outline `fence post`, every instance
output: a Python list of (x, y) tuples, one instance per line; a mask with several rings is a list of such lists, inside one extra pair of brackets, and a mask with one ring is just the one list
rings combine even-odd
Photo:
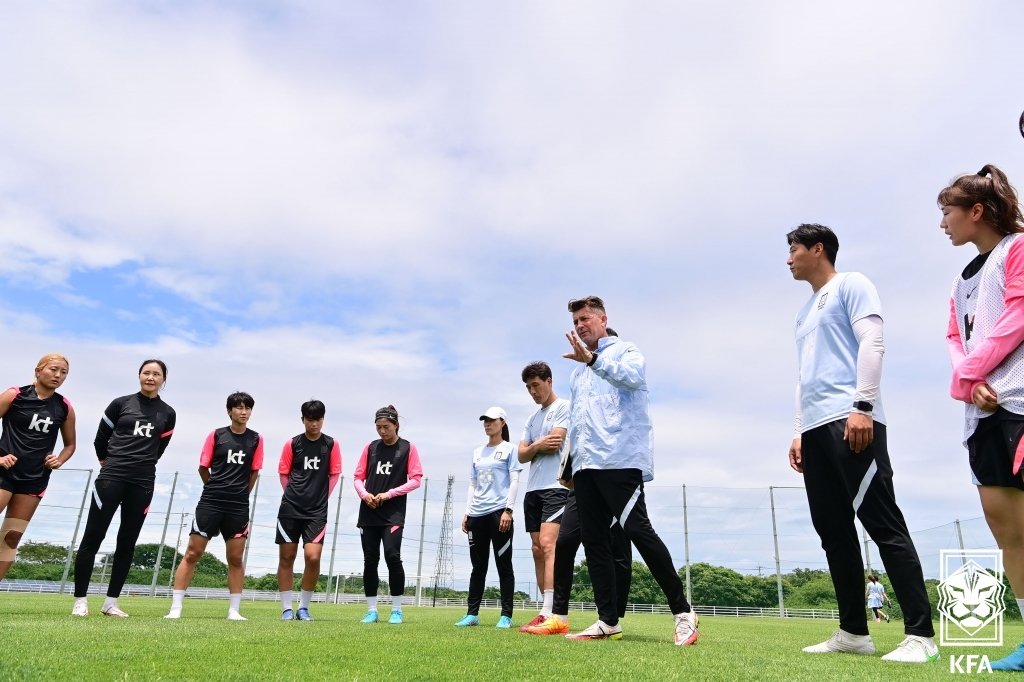
[(772, 486), (769, 486), (771, 514), (773, 533), (776, 574), (779, 610), (779, 617), (785, 617), (784, 596), (781, 568), (780, 556), (774, 498), (774, 491)]
[(867, 574), (872, 574), (870, 548), (870, 540), (865, 528), (861, 526), (864, 549)]
[(258, 499), (258, 492), (260, 480), (260, 475), (258, 472), (252, 493), (252, 506), (250, 511), (249, 524), (249, 535), (247, 536), (243, 555), (243, 582), (246, 570), (249, 551), (251, 545), (254, 528), (253, 524), (254, 522), (255, 512)]
[(685, 483), (682, 487), (683, 498), (684, 544), (685, 578), (685, 583), (686, 597), (688, 602), (692, 603), (690, 560), (688, 537), (688, 516), (686, 490)]
[(172, 483), (172, 487), (169, 498), (167, 510), (160, 543), (158, 547), (153, 577), (150, 590), (150, 596), (155, 596), (155, 591), (161, 562), (164, 543), (166, 539), (167, 530), (176, 487), (176, 482), (179, 474), (175, 471)]
[(70, 545), (69, 545), (60, 587), (59, 593), (63, 595), (69, 573), (74, 548), (77, 542), (77, 538), (82, 516), (84, 511), (84, 507), (87, 499), (93, 470), (89, 469), (86, 484), (84, 488), (79, 511)]
[(427, 498), (429, 479), (423, 478), (423, 501), (421, 517), (421, 525), (419, 543), (417, 570), (416, 605), (417, 607), (421, 605), (422, 587), (422, 568), (424, 544), (425, 526), (425, 522), (427, 507)]
[(965, 552), (964, 551), (964, 543), (960, 521), (959, 519), (955, 519), (954, 523), (957, 535), (959, 546), (961, 553)]
[[(329, 593), (332, 577), (333, 579), (333, 570), (335, 559), (335, 555), (340, 517), (342, 494), (344, 483), (344, 475), (338, 480), (338, 493), (336, 505), (336, 514), (335, 518), (329, 567), (327, 588)], [(325, 604), (327, 601), (327, 596), (325, 593)]]
[(181, 519), (179, 524), (179, 528), (175, 545), (169, 579), (168, 587), (173, 588), (174, 577), (177, 564), (177, 556), (180, 543), (181, 535), (185, 521), (185, 517), (189, 515), (187, 512), (180, 512)]

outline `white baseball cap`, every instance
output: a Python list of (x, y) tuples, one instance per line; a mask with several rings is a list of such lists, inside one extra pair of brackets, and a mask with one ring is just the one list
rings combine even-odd
[(495, 406), (490, 407), (480, 416), (480, 420), (487, 419), (501, 419), (507, 421), (507, 416), (505, 411), (502, 407)]

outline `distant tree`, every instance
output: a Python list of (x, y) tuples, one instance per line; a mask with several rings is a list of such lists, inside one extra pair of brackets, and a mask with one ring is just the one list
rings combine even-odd
[(16, 562), (35, 565), (58, 564), (63, 566), (67, 558), (67, 547), (52, 544), (44, 542), (39, 542), (27, 541), (19, 546)]

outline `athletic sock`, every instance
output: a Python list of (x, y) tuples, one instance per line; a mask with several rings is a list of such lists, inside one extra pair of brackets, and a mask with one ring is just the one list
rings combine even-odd
[(100, 611), (106, 611), (111, 608), (117, 608), (118, 604), (117, 597), (110, 597), (106, 597), (103, 605)]
[(308, 609), (312, 595), (313, 595), (313, 591), (301, 590), (300, 595), (300, 603), (298, 607)]
[(75, 605), (81, 604), (86, 605), (87, 605), (87, 597), (76, 597), (75, 601)]
[(392, 610), (402, 611), (402, 595), (391, 595), (392, 606)]
[(290, 591), (281, 591), (280, 595), (282, 611), (292, 610), (293, 592), (289, 590)]
[(378, 599), (377, 596), (366, 596), (367, 604), (367, 611), (377, 611), (377, 603)]
[(171, 608), (172, 610), (176, 609), (180, 610), (183, 606), (183, 601), (186, 591), (187, 590), (172, 590), (172, 601)]
[(563, 623), (568, 621), (568, 617), (567, 614), (552, 614), (551, 617), (558, 620), (559, 622), (563, 622)]
[(241, 592), (236, 594), (229, 594), (229, 611), (238, 611), (240, 606), (242, 596)]
[(543, 591), (543, 602), (542, 609), (540, 612), (541, 615), (546, 617), (552, 615), (553, 599), (553, 589), (548, 589)]

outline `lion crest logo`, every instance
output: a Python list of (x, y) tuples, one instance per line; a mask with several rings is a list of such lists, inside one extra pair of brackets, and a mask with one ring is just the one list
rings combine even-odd
[(983, 628), (995, 621), (1005, 610), (1004, 597), (1006, 589), (1004, 584), (990, 571), (973, 560), (969, 560), (958, 569), (949, 575), (938, 585), (939, 601), (939, 610), (949, 623), (954, 623), (969, 636), (974, 636)]

